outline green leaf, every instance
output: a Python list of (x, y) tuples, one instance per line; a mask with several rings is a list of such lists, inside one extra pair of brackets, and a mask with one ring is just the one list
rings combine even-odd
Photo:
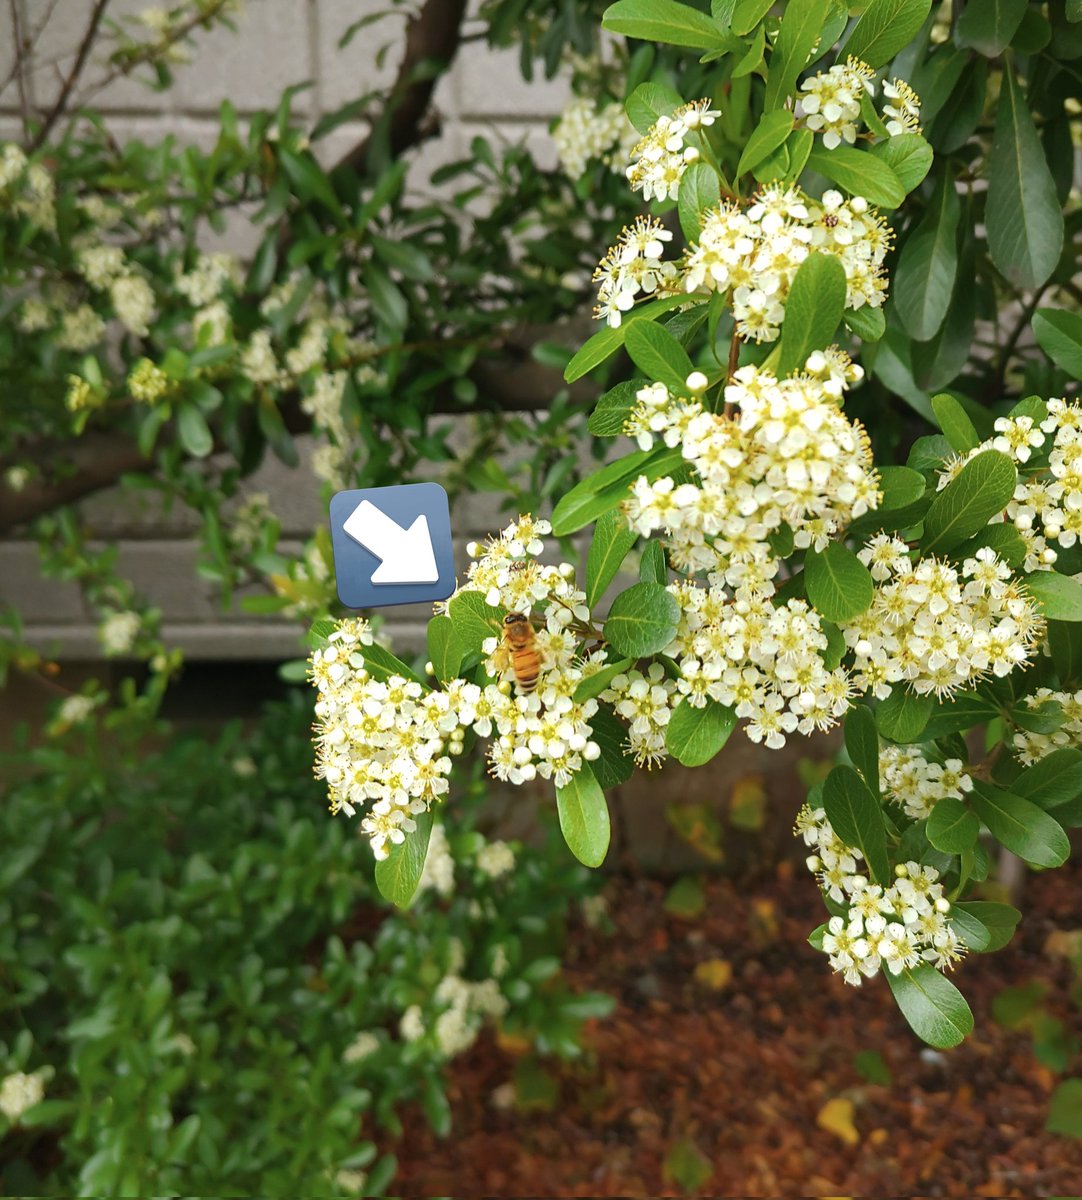
[(1011, 42), (1027, 10), (1029, 0), (980, 0), (980, 2), (965, 4), (955, 22), (954, 33), (955, 42), (960, 46), (974, 49), (984, 56), (990, 58), (999, 56)]
[(1025, 587), (1041, 605), (1047, 618), (1058, 621), (1071, 622), (1082, 622), (1082, 583), (1075, 579), (1052, 571), (1037, 571), (1025, 577)]
[(973, 846), (978, 838), (980, 827), (980, 820), (963, 802), (953, 797), (944, 797), (935, 804), (926, 826), (926, 835), (930, 843), (937, 849), (949, 854), (959, 854)]
[(373, 310), (378, 320), (393, 332), (400, 332), (405, 329), (409, 318), (409, 311), (406, 299), (402, 292), (383, 269), (370, 260), (364, 268), (363, 275)]
[(846, 326), (861, 340), (874, 342), (880, 340), (885, 333), (886, 323), (885, 313), (882, 307), (874, 308), (868, 305), (864, 305), (857, 309), (846, 309), (843, 315), (843, 320)]
[(734, 710), (711, 699), (702, 708), (692, 707), (685, 698), (673, 709), (665, 734), (666, 745), (670, 753), (682, 764), (689, 767), (701, 766), (713, 759), (725, 745), (737, 722)]
[(879, 738), (873, 714), (865, 705), (855, 704), (845, 717), (844, 730), (845, 746), (850, 758), (863, 777), (866, 784), (874, 796), (880, 796), (879, 767)]
[(378, 644), (374, 644), (362, 647), (365, 668), (373, 678), (381, 682), (385, 682), (394, 675), (420, 683), (427, 691), (429, 686), (422, 677), (395, 655)]
[(682, 451), (678, 448), (633, 453), (609, 465), (577, 484), (558, 501), (551, 516), (554, 536), (561, 537), (577, 531), (627, 499), (630, 486), (641, 475), (652, 480), (671, 474), (682, 467), (684, 462)]
[(725, 50), (733, 48), (735, 40), (725, 33), (705, 14), (675, 0), (618, 0), (605, 11), (602, 20), (603, 28), (614, 33), (647, 41), (651, 41), (703, 50)]
[(741, 176), (754, 168), (784, 143), (792, 130), (794, 122), (793, 114), (785, 109), (777, 109), (765, 113), (745, 144), (738, 163), (737, 176)]
[(695, 298), (687, 295), (675, 295), (638, 305), (623, 316), (621, 324), (617, 328), (606, 327), (591, 336), (570, 361), (565, 369), (564, 376), (566, 382), (571, 383), (581, 378), (606, 360), (624, 344), (628, 330), (635, 323), (642, 320), (654, 321), (659, 316), (675, 307), (695, 302)]
[(946, 1049), (960, 1044), (973, 1028), (973, 1016), (967, 1002), (955, 986), (930, 964), (923, 964), (895, 975), (888, 970), (883, 972), (900, 1010), (912, 1029), (923, 1041), (937, 1048)]
[(703, 212), (718, 207), (720, 200), (720, 182), (716, 171), (706, 163), (701, 161), (693, 163), (686, 168), (680, 180), (678, 196), (678, 213), (682, 231), (688, 243), (697, 241), (701, 233)]
[(903, 133), (877, 143), (871, 149), (871, 153), (884, 162), (893, 170), (908, 193), (917, 188), (927, 175), (932, 165), (934, 156), (932, 147), (921, 135), (914, 133)]
[(933, 397), (931, 403), (937, 420), (953, 450), (963, 454), (976, 447), (981, 440), (969, 416), (959, 402), (950, 395), (945, 393)]
[(829, 774), (823, 787), (823, 804), (827, 818), (838, 837), (847, 845), (860, 849), (872, 880), (886, 887), (891, 883), (883, 810), (880, 802), (871, 792), (856, 771), (846, 766), (837, 766)]
[(1058, 367), (1075, 380), (1082, 380), (1082, 315), (1071, 311), (1045, 307), (1037, 309), (1032, 321), (1033, 332), (1039, 345)]
[(741, 36), (748, 34), (760, 24), (767, 13), (773, 6), (775, 0), (737, 0), (731, 21), (731, 26), (734, 33)]
[(884, 736), (900, 744), (912, 743), (920, 739), (936, 704), (930, 695), (918, 695), (897, 683), (888, 697), (877, 705), (875, 715), (877, 727)]
[(944, 322), (953, 292), (958, 264), (957, 234), (961, 208), (952, 173), (944, 167), (940, 181), (926, 214), (912, 236), (906, 241), (896, 266), (892, 292), (895, 306), (907, 331), (916, 341), (927, 341), (937, 333)]
[(600, 397), (594, 410), (588, 420), (588, 428), (590, 433), (596, 436), (614, 437), (622, 434), (627, 420), (637, 404), (637, 393), (643, 386), (642, 380), (620, 382)]
[(965, 731), (988, 722), (999, 715), (999, 710), (994, 703), (975, 692), (956, 693), (951, 699), (936, 703), (923, 732), (925, 741)]
[[(970, 951), (977, 953), (985, 952), (990, 942), (990, 931), (975, 917), (965, 910), (957, 907), (952, 907), (949, 914), (949, 921)], [(967, 847), (962, 853), (969, 851), (971, 847)], [(977, 823), (979, 832), (979, 821)]]
[(818, 252), (809, 255), (797, 270), (787, 299), (778, 366), (779, 377), (787, 375), (802, 367), (813, 350), (826, 348), (833, 340), (845, 307), (847, 288), (845, 271), (839, 259), (832, 255)]
[(1021, 772), (1011, 785), (1012, 792), (1031, 801), (1047, 811), (1069, 803), (1082, 793), (1082, 751), (1072, 748), (1061, 748), (1052, 752)]
[(457, 676), (465, 656), (463, 644), (452, 619), (446, 616), (435, 616), (428, 622), (427, 633), (428, 652), (437, 679), (444, 683)]
[(467, 590), (458, 593), (449, 602), (448, 613), (456, 631), (463, 658), (482, 652), (482, 645), (485, 640), (498, 636), (506, 610), (499, 606), (493, 607), (488, 605), (483, 594), (478, 591)]
[(604, 628), (605, 638), (620, 655), (637, 658), (663, 651), (675, 636), (680, 617), (680, 609), (675, 597), (660, 584), (639, 582), (614, 597)]
[(578, 703), (598, 695), (608, 687), (612, 679), (634, 666), (635, 658), (625, 658), (607, 665), (597, 672), (583, 679), (577, 686), (573, 695), (574, 702)]
[(617, 787), (628, 780), (634, 772), (633, 760), (627, 755), (627, 728), (617, 717), (609, 705), (603, 703), (589, 721), (591, 731), (590, 740), (599, 746), (600, 756), (589, 765), (602, 789)]
[(668, 566), (663, 545), (660, 541), (652, 540), (646, 544), (641, 555), (639, 576), (642, 582), (652, 582), (664, 585), (668, 582)]
[(869, 569), (849, 549), (839, 542), (831, 542), (823, 552), (809, 550), (805, 559), (805, 571), (807, 598), (822, 616), (833, 622), (844, 622), (866, 611), (873, 599), (874, 585)]
[(1015, 287), (1031, 289), (1044, 285), (1058, 263), (1064, 240), (1064, 218), (1052, 176), (1024, 96), (1013, 69), (1004, 70), (987, 177), (989, 181), (985, 213), (989, 251), (994, 264)]
[(851, 55), (862, 60), (874, 68), (882, 67), (893, 59), (896, 54), (913, 40), (927, 17), (931, 6), (931, 0), (871, 0), (839, 52), (838, 61), (844, 61), (844, 56)]
[(899, 177), (886, 162), (866, 151), (842, 145), (831, 150), (816, 144), (809, 155), (808, 166), (852, 195), (865, 197), (870, 204), (886, 208), (897, 208), (903, 201), (907, 193)]
[(635, 88), (625, 103), (625, 110), (629, 119), (638, 132), (645, 135), (660, 117), (669, 115), (684, 104), (682, 97), (670, 87), (654, 82), (644, 82)]
[(1047, 629), (1047, 636), (1052, 659), (1061, 685), (1066, 687), (1082, 681), (1082, 628), (1078, 624), (1053, 621), (1049, 621)]
[(585, 594), (587, 605), (593, 608), (617, 574), (622, 562), (637, 539), (637, 533), (630, 528), (622, 514), (616, 510), (609, 510), (597, 520), (587, 557)]
[(994, 450), (982, 451), (969, 461), (949, 484), (935, 496), (924, 520), (924, 535), (921, 548), (922, 556), (946, 552), (977, 533), (995, 516), (1004, 510), (1013, 496), (1017, 481), (1017, 473), (1014, 462), (1004, 454)]
[(203, 458), (210, 454), (213, 448), (213, 436), (206, 420), (196, 405), (188, 403), (181, 406), (177, 414), (177, 430), (181, 447), (190, 455), (197, 458)]
[(376, 863), (375, 870), (375, 880), (380, 893), (398, 908), (407, 908), (416, 891), (425, 863), (434, 818), (429, 810), (415, 816), (416, 828), (414, 832), (406, 834), (403, 843), (392, 845), (387, 858)]
[(1013, 525), (1004, 523), (989, 526), (973, 538), (954, 548), (949, 556), (958, 562), (974, 556), (979, 549), (990, 548), (1013, 569), (1017, 570), (1022, 567), (1027, 553), (1025, 545), (1017, 529)]
[(770, 59), (764, 107), (767, 111), (780, 108), (794, 91), (797, 79), (805, 67), (822, 31), (823, 22), (829, 6), (824, 0), (789, 0), (782, 15), (781, 24)]
[(919, 472), (904, 466), (884, 466), (879, 469), (880, 489), (882, 493), (882, 499), (878, 510), (887, 512), (906, 508), (922, 498), (926, 490), (925, 480)]
[(649, 380), (664, 383), (674, 394), (682, 394), (686, 389), (686, 381), (693, 368), (687, 353), (677, 340), (663, 327), (653, 322), (636, 322), (628, 329), (626, 337), (626, 348), (633, 361)]
[(584, 763), (567, 785), (556, 789), (559, 824), (567, 845), (578, 860), (588, 867), (598, 867), (605, 860), (610, 840), (610, 825), (608, 808), (604, 793), (589, 765)]
[(1068, 1136), (1077, 1139), (1082, 1138), (1082, 1078), (1069, 1078), (1062, 1081), (1057, 1085), (1050, 1098), (1048, 1115), (1045, 1125), (1046, 1132)]
[(996, 902), (974, 901), (955, 903), (952, 909), (952, 915), (960, 911), (980, 922), (989, 935), (983, 952), (993, 952), (1001, 949), (1009, 943), (1021, 918), (1021, 912), (1009, 905)]
[(1070, 843), (1062, 827), (1051, 817), (1031, 801), (991, 784), (975, 781), (972, 795), (975, 810), (992, 834), (1002, 845), (1033, 865), (1044, 867), (1058, 867), (1066, 861), (1070, 853)]

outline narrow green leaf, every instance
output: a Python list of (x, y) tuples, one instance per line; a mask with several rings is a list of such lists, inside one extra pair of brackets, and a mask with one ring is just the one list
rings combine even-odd
[(767, 13), (773, 6), (775, 0), (737, 0), (731, 21), (731, 26), (734, 33), (742, 36), (748, 34), (760, 24)]
[(589, 765), (584, 763), (581, 769), (573, 775), (569, 783), (556, 789), (559, 824), (567, 845), (578, 860), (588, 867), (598, 867), (605, 860), (610, 840), (610, 825), (608, 808), (604, 793)]
[(1040, 604), (1047, 618), (1051, 620), (1070, 622), (1082, 622), (1082, 583), (1075, 579), (1052, 571), (1037, 571), (1025, 577), (1025, 587)]
[(963, 454), (976, 447), (981, 440), (969, 416), (961, 405), (951, 395), (943, 393), (933, 397), (931, 403), (937, 420), (953, 450)]
[(944, 166), (941, 179), (926, 214), (912, 236), (906, 241), (896, 266), (892, 292), (895, 305), (909, 334), (918, 341), (927, 341), (937, 333), (944, 322), (954, 287), (958, 264), (957, 234), (961, 208), (951, 171)]
[(1070, 853), (1070, 843), (1062, 827), (1050, 816), (1031, 801), (991, 784), (975, 781), (972, 795), (974, 808), (994, 837), (1004, 846), (1029, 863), (1042, 867), (1058, 867), (1066, 861)]
[(676, 598), (658, 583), (640, 582), (618, 594), (614, 599), (604, 626), (605, 637), (617, 652), (628, 657), (638, 658), (663, 651), (675, 635), (681, 614)]
[(1082, 381), (1082, 315), (1071, 311), (1044, 307), (1037, 310), (1032, 321), (1032, 328), (1039, 345), (1058, 367), (1064, 371), (1074, 380)]
[(990, 519), (1004, 510), (1013, 496), (1017, 481), (1017, 472), (1013, 460), (998, 451), (990, 450), (982, 452), (969, 461), (949, 484), (935, 496), (925, 517), (922, 554), (927, 555), (946, 552), (983, 529)]
[(923, 964), (895, 975), (888, 970), (884, 974), (901, 1012), (918, 1037), (930, 1045), (943, 1050), (960, 1044), (973, 1029), (973, 1016), (968, 1004), (957, 988), (930, 964)]
[(651, 582), (665, 585), (668, 581), (668, 566), (663, 545), (660, 541), (652, 540), (646, 544), (641, 555), (639, 576), (642, 582)]
[(767, 111), (780, 108), (794, 91), (797, 79), (805, 67), (820, 35), (827, 6), (823, 0), (789, 0), (782, 15), (781, 26), (770, 58), (764, 107)]
[(704, 765), (716, 756), (724, 746), (737, 723), (737, 719), (733, 710), (709, 698), (703, 708), (692, 707), (685, 698), (673, 709), (665, 734), (666, 745), (670, 753), (683, 765), (691, 767)]
[(609, 664), (599, 671), (583, 679), (577, 686), (573, 695), (575, 702), (580, 703), (585, 700), (596, 696), (605, 691), (613, 679), (634, 666), (635, 658), (625, 658)]
[[(1075, 1077), (1062, 1080), (1057, 1085), (1050, 1098), (1045, 1128), (1050, 1133), (1063, 1135), (1082, 1140), (1082, 1078)], [(1075, 21), (1081, 19), (1076, 15)]]
[(844, 739), (847, 752), (874, 796), (880, 796), (879, 765), (879, 737), (874, 718), (869, 708), (862, 704), (855, 704), (846, 715), (844, 726)]
[(593, 609), (618, 572), (621, 564), (638, 537), (628, 525), (622, 514), (616, 510), (609, 510), (597, 520), (587, 557), (585, 593), (588, 606)]
[(1052, 176), (1025, 97), (1013, 69), (1004, 70), (987, 176), (989, 183), (985, 210), (988, 246), (993, 263), (1015, 287), (1034, 289), (1047, 282), (1060, 258), (1064, 237), (1064, 218)]
[(406, 834), (402, 843), (391, 847), (387, 858), (377, 862), (375, 868), (375, 880), (380, 893), (397, 907), (404, 908), (408, 907), (416, 891), (425, 863), (434, 818), (429, 810), (413, 817), (417, 827), (414, 832)]
[(645, 135), (660, 117), (669, 115), (685, 103), (679, 93), (664, 85), (654, 82), (644, 82), (634, 89), (625, 102), (625, 110), (629, 119), (639, 133)]
[(599, 746), (600, 756), (589, 765), (602, 790), (620, 786), (627, 781), (634, 772), (634, 764), (628, 753), (628, 738), (627, 727), (615, 714), (610, 705), (600, 704), (597, 712), (590, 718), (590, 740)]
[(884, 886), (890, 885), (890, 868), (886, 844), (886, 831), (881, 803), (871, 792), (856, 771), (846, 766), (837, 766), (829, 774), (823, 787), (823, 803), (827, 818), (838, 837), (847, 845), (860, 850), (872, 879)]
[(652, 321), (672, 308), (696, 301), (694, 296), (675, 295), (638, 305), (623, 316), (621, 324), (617, 328), (606, 327), (593, 334), (574, 356), (565, 368), (564, 377), (566, 382), (571, 383), (581, 378), (605, 361), (623, 345), (629, 328), (635, 323), (642, 320)]
[[(948, 919), (969, 950), (975, 953), (986, 952), (991, 940), (991, 933), (980, 920), (966, 910), (956, 906), (951, 908)], [(971, 848), (967, 847), (962, 853), (971, 852)], [(979, 831), (979, 820), (977, 824)]]
[(631, 325), (626, 334), (626, 348), (633, 361), (649, 380), (665, 384), (672, 393), (680, 394), (686, 389), (686, 380), (693, 368), (687, 353), (677, 340), (663, 327), (653, 322), (640, 322)]
[(428, 653), (437, 679), (444, 683), (457, 676), (464, 657), (464, 647), (452, 619), (447, 616), (437, 616), (430, 619), (427, 629)]
[(980, 829), (980, 820), (963, 802), (953, 797), (944, 797), (935, 804), (926, 826), (926, 834), (930, 843), (936, 848), (948, 854), (959, 854), (971, 848), (977, 840)]
[(920, 135), (913, 132), (893, 136), (872, 146), (871, 153), (889, 166), (901, 182), (907, 193), (914, 191), (926, 177), (932, 165), (934, 156), (932, 146)]
[(1011, 784), (1011, 790), (1016, 794), (1030, 800), (1046, 811), (1051, 811), (1076, 799), (1082, 792), (1082, 751), (1069, 747), (1055, 750), (1024, 770)]
[(1000, 711), (993, 702), (975, 692), (955, 693), (952, 698), (934, 703), (932, 712), (923, 731), (923, 740), (931, 740), (951, 734), (964, 732), (996, 718)]
[(794, 115), (785, 109), (777, 109), (765, 113), (747, 141), (738, 163), (737, 176), (741, 176), (755, 167), (786, 141), (793, 127)]
[(885, 161), (869, 152), (844, 145), (828, 150), (816, 144), (809, 155), (808, 166), (836, 184), (851, 195), (865, 197), (870, 204), (889, 209), (897, 208), (904, 200), (907, 192), (899, 177)]
[(873, 600), (874, 584), (868, 568), (843, 543), (831, 542), (823, 552), (809, 550), (805, 559), (805, 574), (808, 599), (821, 615), (834, 622), (845, 622), (867, 610)]
[(204, 416), (193, 403), (182, 404), (177, 414), (177, 430), (181, 447), (190, 455), (197, 458), (203, 458), (210, 454), (213, 448), (213, 436)]
[(974, 49), (984, 56), (990, 58), (999, 56), (1011, 42), (1027, 10), (1029, 0), (980, 0), (980, 3), (968, 3), (962, 9), (955, 24), (954, 35), (956, 43), (960, 46)]
[(839, 51), (839, 62), (849, 54), (876, 68), (881, 67), (891, 61), (896, 54), (913, 40), (927, 17), (931, 6), (931, 0), (871, 0), (854, 27), (850, 36)]
[(641, 474), (651, 481), (674, 472), (683, 466), (684, 461), (681, 449), (675, 448), (632, 453), (577, 484), (558, 501), (552, 513), (553, 533), (559, 537), (575, 532), (617, 506), (627, 497), (631, 485)]
[(594, 410), (588, 420), (588, 431), (595, 436), (614, 437), (622, 434), (628, 418), (638, 402), (636, 397), (643, 384), (641, 380), (620, 382), (600, 397)]
[(810, 254), (800, 266), (793, 280), (787, 300), (778, 365), (779, 376), (785, 376), (802, 367), (813, 350), (826, 348), (833, 340), (845, 307), (847, 288), (845, 269), (835, 256), (817, 252)]
[(498, 636), (506, 610), (498, 606), (494, 607), (487, 604), (484, 595), (478, 591), (461, 591), (450, 600), (448, 610), (451, 621), (456, 629), (463, 656), (482, 652), (482, 643), (490, 638)]
[(715, 24), (711, 18), (697, 10), (673, 0), (618, 0), (605, 11), (602, 20), (603, 28), (617, 34), (640, 39), (702, 50), (729, 50), (739, 43)]
[(988, 941), (983, 952), (993, 952), (1001, 949), (1009, 943), (1021, 918), (1021, 912), (1009, 905), (997, 902), (967, 901), (954, 904), (952, 914), (960, 910), (979, 921), (989, 934)]
[(703, 213), (718, 206), (720, 199), (720, 182), (716, 171), (708, 164), (702, 161), (693, 163), (686, 168), (680, 180), (678, 196), (678, 213), (682, 231), (688, 243), (697, 241), (701, 233)]

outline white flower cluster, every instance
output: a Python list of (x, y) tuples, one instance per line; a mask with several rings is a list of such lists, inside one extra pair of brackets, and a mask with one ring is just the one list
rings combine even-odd
[(964, 769), (965, 764), (958, 758), (947, 759), (944, 763), (927, 760), (916, 746), (886, 745), (881, 748), (879, 755), (880, 780), (884, 791), (903, 808), (906, 814), (915, 820), (927, 817), (939, 800), (949, 797), (961, 800), (973, 787), (973, 781)]
[(995, 420), (994, 435), (966, 454), (949, 461), (939, 478), (939, 489), (945, 488), (974, 456), (991, 448), (1012, 457), (1019, 469), (1019, 479), (1013, 498), (1006, 511), (1006, 519), (1014, 524), (1027, 548), (1024, 571), (1051, 570), (1058, 556), (1050, 541), (1070, 549), (1082, 539), (1082, 404), (1053, 398), (1047, 402), (1047, 414), (1043, 418), (1025, 414)]
[(883, 968), (896, 975), (925, 961), (944, 971), (964, 957), (967, 948), (949, 918), (950, 907), (936, 869), (912, 861), (895, 867), (896, 882), (887, 889), (871, 882), (858, 868), (863, 855), (837, 838), (823, 810), (805, 805), (798, 816), (795, 831), (812, 851), (806, 863), (834, 904), (847, 906), (846, 916), (832, 916), (823, 935), (822, 948), (828, 954), (831, 967), (850, 984), (858, 986)]
[(988, 547), (979, 550), (959, 566), (930, 556), (913, 563), (907, 543), (882, 533), (868, 542), (858, 555), (877, 582), (872, 604), (864, 613), (840, 625), (848, 647), (854, 652), (857, 688), (883, 699), (902, 681), (916, 693), (946, 696), (958, 689), (969, 687), (990, 675), (1003, 677), (1034, 655), (1043, 640), (1045, 624), (1039, 607), (1012, 578), (1010, 568)]
[(880, 307), (884, 302), (888, 285), (883, 263), (891, 244), (891, 229), (861, 196), (846, 199), (836, 190), (827, 190), (819, 201), (793, 186), (771, 184), (763, 188), (748, 207), (728, 201), (705, 214), (699, 241), (688, 249), (684, 260), (683, 281), (686, 291), (731, 291), (734, 316), (741, 336), (761, 342), (777, 338), (792, 281), (804, 260), (813, 252), (824, 252), (837, 258), (845, 270), (847, 282), (846, 308)]
[(79, 272), (89, 287), (98, 292), (108, 292), (116, 316), (128, 331), (137, 336), (146, 336), (156, 311), (156, 298), (151, 284), (128, 260), (121, 247), (103, 243), (92, 237), (82, 237), (76, 249), (76, 264)]
[(456, 708), (447, 692), (426, 690), (419, 682), (393, 673), (381, 681), (366, 669), (365, 648), (374, 642), (370, 626), (363, 618), (341, 621), (325, 646), (312, 653), (309, 672), (318, 692), (316, 707), (317, 776), (327, 780), (332, 812), (345, 811), (349, 816), (371, 801), (362, 823), (377, 859), (386, 857), (392, 844), (398, 844), (417, 827), (413, 818), (449, 791), (450, 755), (461, 752), (466, 723), (461, 705)]
[(239, 263), (233, 255), (226, 253), (199, 254), (194, 267), (186, 272), (177, 272), (176, 289), (196, 308), (204, 308), (219, 298), (226, 286), (236, 288), (240, 286), (242, 279)]
[(614, 705), (615, 711), (629, 724), (628, 748), (636, 764), (649, 769), (667, 758), (666, 730), (674, 703), (679, 699), (676, 685), (667, 677), (660, 663), (650, 664), (646, 674), (633, 670), (617, 675), (601, 695), (602, 699)]
[(590, 162), (596, 160), (622, 174), (622, 161), (627, 159), (638, 139), (638, 133), (627, 117), (622, 105), (616, 102), (600, 105), (590, 98), (576, 97), (565, 109), (554, 129), (552, 135), (561, 165), (570, 179), (577, 180), (585, 173)]
[(102, 622), (99, 628), (99, 639), (106, 654), (111, 656), (128, 653), (133, 649), (141, 629), (141, 618), (137, 613), (129, 611), (111, 613)]
[(44, 1080), (41, 1073), (32, 1073), (16, 1072), (5, 1077), (0, 1085), (0, 1112), (11, 1123), (17, 1123), (25, 1112), (42, 1101), (44, 1097)]
[(607, 251), (594, 272), (593, 279), (598, 285), (598, 302), (593, 314), (599, 319), (604, 318), (611, 327), (619, 327), (624, 313), (632, 309), (637, 296), (670, 293), (678, 288), (679, 271), (675, 263), (662, 261), (665, 243), (672, 240), (672, 233), (656, 218), (639, 216), (632, 226), (624, 228), (616, 244)]
[[(844, 64), (839, 63), (806, 79), (798, 92), (796, 115), (804, 120), (805, 128), (822, 135), (825, 148), (833, 149), (844, 143), (855, 144), (862, 119), (862, 105), (865, 96), (875, 96), (875, 71), (865, 63), (850, 56)], [(905, 81), (896, 78), (882, 83), (884, 101), (883, 114), (886, 133), (892, 137), (908, 133), (920, 134), (920, 98)]]
[(1025, 730), (1017, 730), (1012, 738), (1016, 755), (1024, 765), (1032, 765), (1057, 749), (1082, 747), (1082, 691), (1072, 693), (1040, 688), (1026, 698), (1027, 707), (1038, 708), (1050, 701), (1060, 704), (1063, 714), (1063, 720), (1059, 727), (1049, 733), (1041, 733)]
[(25, 216), (34, 227), (52, 232), (56, 228), (55, 183), (51, 174), (43, 164), (30, 161), (22, 149), (14, 142), (0, 144), (0, 214), (8, 208), (18, 216)]
[[(476, 982), (465, 980), (454, 971), (444, 977), (435, 989), (434, 998), (437, 1005), (444, 1006), (434, 1025), (434, 1036), (440, 1053), (449, 1059), (467, 1050), (474, 1043), (486, 1018), (499, 1019), (507, 1012), (508, 1002), (500, 991), (497, 980), (491, 978)], [(404, 1011), (399, 1024), (399, 1035), (407, 1042), (417, 1041), (425, 1036), (426, 1030), (421, 1007), (415, 1004)]]
[(515, 862), (514, 850), (504, 841), (496, 840), (484, 844), (478, 851), (475, 858), (475, 865), (480, 872), (490, 878), (499, 878), (513, 870)]
[(668, 116), (661, 116), (632, 150), (632, 162), (625, 172), (633, 191), (642, 191), (644, 200), (676, 200), (682, 175), (687, 166), (701, 157), (699, 149), (686, 143), (688, 137), (712, 125), (721, 113), (710, 107), (710, 101), (705, 99), (685, 104)]

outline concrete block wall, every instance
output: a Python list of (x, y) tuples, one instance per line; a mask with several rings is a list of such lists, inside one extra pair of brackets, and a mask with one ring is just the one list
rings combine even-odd
[[(365, 15), (392, 7), (391, 0), (245, 0), (236, 33), (201, 34), (189, 64), (175, 67), (176, 84), (166, 93), (156, 92), (133, 79), (114, 80), (92, 100), (119, 138), (136, 137), (151, 143), (167, 135), (206, 147), (216, 137), (218, 107), (227, 97), (243, 116), (276, 105), (285, 86), (307, 82), (312, 86), (296, 95), (295, 108), (309, 122), (395, 77), (406, 13), (393, 13), (362, 31), (344, 50), (337, 45), (348, 26)], [(166, 637), (194, 659), (290, 658), (298, 652), (298, 624), (221, 609), (208, 585), (197, 576), (196, 515), (177, 509), (166, 515), (142, 493), (112, 491), (83, 503), (82, 516), (98, 538), (119, 544), (121, 565), (148, 599), (163, 610)], [(473, 136), (527, 142), (540, 162), (551, 163), (555, 156), (546, 127), (567, 101), (565, 81), (523, 81), (515, 52), (494, 52), (474, 41), (461, 48), (453, 70), (441, 81), (435, 99), (443, 132), (416, 152), (411, 181), (420, 188), (438, 165), (464, 155)], [(0, 542), (0, 603), (13, 602), (26, 617), (30, 637), (65, 660), (99, 657), (96, 629), (76, 587), (42, 579), (33, 543), (14, 539)], [(47, 110), (71, 65), (95, 0), (14, 0), (24, 37), (38, 33), (35, 68), (26, 79), (29, 104), (36, 110)], [(246, 484), (246, 492), (266, 492), (284, 527), (283, 552), (299, 551), (302, 541), (325, 517), (315, 480), (303, 465), (294, 472), (271, 460)], [(465, 499), (455, 516), (457, 564), (465, 563), (464, 543), (507, 522), (491, 495)], [(392, 610), (388, 624), (401, 645), (422, 645), (428, 606)], [(365, 124), (353, 122), (337, 129), (316, 149), (331, 162), (366, 134)], [(0, 95), (0, 139), (19, 136), (19, 94), (13, 82)], [(243, 254), (255, 241), (241, 213), (214, 245)], [(11, 7), (0, 6), (0, 82), (8, 76), (14, 41)], [(112, 0), (106, 16), (119, 20), (138, 16), (150, 0)], [(101, 50), (86, 66), (83, 85), (101, 80), (107, 70)], [(380, 47), (391, 44), (382, 64), (376, 63)]]

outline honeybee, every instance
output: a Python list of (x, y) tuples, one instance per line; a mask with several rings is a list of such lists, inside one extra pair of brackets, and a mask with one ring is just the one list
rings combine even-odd
[(520, 694), (530, 694), (536, 689), (542, 665), (542, 651), (537, 642), (536, 631), (529, 617), (521, 612), (509, 612), (502, 622), (502, 639), (494, 657), (496, 666), (501, 673), (509, 668), (512, 670)]

